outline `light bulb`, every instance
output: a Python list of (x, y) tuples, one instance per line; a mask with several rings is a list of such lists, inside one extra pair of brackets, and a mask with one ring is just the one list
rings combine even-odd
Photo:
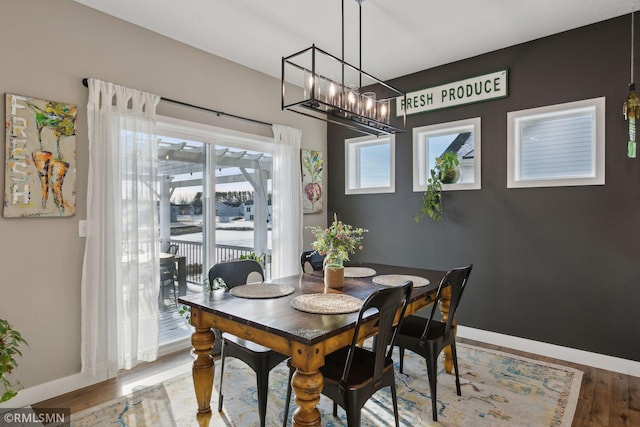
[(348, 100), (351, 105), (355, 104), (356, 99), (355, 95), (351, 90), (348, 94)]
[(373, 102), (371, 98), (367, 98), (366, 107), (367, 110), (371, 110), (373, 106)]

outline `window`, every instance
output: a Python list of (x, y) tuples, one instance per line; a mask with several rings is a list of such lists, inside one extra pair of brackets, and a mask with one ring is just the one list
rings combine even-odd
[(508, 169), (507, 188), (536, 187), (591, 185), (605, 185), (604, 168), (604, 139), (605, 127), (604, 123), (605, 97), (513, 112), (507, 114), (508, 126)]
[(369, 136), (349, 139), (345, 140), (345, 194), (395, 193), (395, 135), (381, 137)]
[(468, 190), (481, 188), (481, 118), (475, 118), (420, 127), (413, 130), (413, 191), (426, 191), (429, 177), (430, 177), (430, 170), (434, 168), (436, 163), (436, 158), (441, 156), (444, 152), (451, 151), (457, 153), (459, 160), (459, 167), (460, 177), (456, 183), (443, 184), (443, 190)]

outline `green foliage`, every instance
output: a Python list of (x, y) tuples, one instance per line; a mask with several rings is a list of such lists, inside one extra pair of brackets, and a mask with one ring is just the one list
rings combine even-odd
[(457, 153), (449, 151), (442, 154), (442, 156), (436, 159), (436, 167), (434, 167), (438, 170), (441, 180), (446, 170), (456, 169), (459, 164), (459, 159)]
[(248, 253), (250, 254), (244, 255), (240, 255), (240, 259), (249, 259), (257, 261), (262, 267), (264, 270), (266, 267), (266, 254), (257, 255), (253, 252)]
[(363, 238), (362, 234), (368, 231), (362, 228), (356, 228), (337, 220), (337, 215), (334, 214), (334, 220), (330, 227), (326, 229), (319, 227), (309, 227), (316, 239), (311, 246), (321, 255), (325, 255), (325, 264), (329, 264), (334, 260), (349, 261), (349, 254), (354, 254), (357, 249), (362, 250), (361, 242)]
[(441, 157), (436, 158), (436, 164), (434, 168), (430, 170), (430, 176), (427, 182), (427, 188), (421, 197), (422, 204), (420, 212), (414, 216), (415, 222), (419, 222), (421, 218), (426, 215), (435, 221), (441, 220), (443, 214), (442, 195), (442, 183), (448, 171), (457, 169), (459, 162), (458, 155), (454, 152), (449, 151), (444, 153)]
[(13, 385), (6, 377), (18, 366), (15, 356), (23, 356), (19, 348), (21, 344), (29, 345), (23, 338), (21, 334), (12, 327), (7, 320), (0, 319), (0, 382), (3, 386), (5, 391), (0, 397), (0, 403), (8, 400), (16, 396), (18, 390), (23, 387), (18, 381)]

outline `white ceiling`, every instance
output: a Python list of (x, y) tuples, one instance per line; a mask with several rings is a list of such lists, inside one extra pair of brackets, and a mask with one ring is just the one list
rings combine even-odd
[[(382, 80), (386, 80), (615, 17), (638, 10), (639, 0), (367, 0), (362, 3), (362, 69)], [(341, 0), (73, 0), (80, 3), (195, 47), (278, 78), (281, 72), (281, 58), (316, 44), (320, 48), (336, 56), (341, 57)], [(358, 66), (358, 6), (355, 0), (345, 0), (345, 61)]]

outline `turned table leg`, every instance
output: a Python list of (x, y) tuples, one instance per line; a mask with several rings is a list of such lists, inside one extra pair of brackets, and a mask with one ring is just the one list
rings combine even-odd
[(204, 328), (196, 327), (195, 331), (192, 335), (192, 344), (197, 357), (194, 361), (192, 371), (194, 387), (198, 406), (197, 420), (200, 427), (208, 427), (212, 414), (210, 405), (214, 376), (214, 362), (211, 353), (215, 338), (213, 331), (209, 328)]
[[(440, 310), (442, 314), (443, 318), (443, 323), (447, 321), (449, 315), (451, 292), (451, 287), (446, 287), (442, 289), (440, 304)], [(451, 374), (453, 370), (453, 358), (450, 345), (444, 349), (444, 363), (445, 371), (449, 374)], [(454, 329), (454, 335), (455, 333), (455, 320), (453, 325)]]
[(316, 408), (319, 402), (323, 384), (323, 377), (320, 371), (304, 372), (297, 368), (292, 379), (292, 388), (295, 394), (295, 401), (298, 407), (293, 415), (293, 427), (317, 427), (321, 426), (320, 411)]

